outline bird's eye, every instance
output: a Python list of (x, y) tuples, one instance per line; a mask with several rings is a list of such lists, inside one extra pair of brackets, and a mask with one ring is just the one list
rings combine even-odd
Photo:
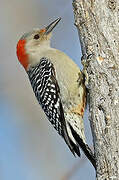
[(39, 34), (35, 34), (37, 35), (34, 35), (34, 39), (37, 39), (35, 40), (39, 39), (40, 35)]

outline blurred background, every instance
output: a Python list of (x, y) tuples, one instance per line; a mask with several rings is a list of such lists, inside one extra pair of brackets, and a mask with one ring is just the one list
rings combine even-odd
[[(19, 63), (16, 56), (16, 45), (18, 40), (24, 32), (32, 31), (32, 28), (43, 27), (47, 25), (58, 17), (62, 17), (62, 19), (54, 31), (54, 35), (52, 39), (52, 46), (58, 48), (66, 53), (81, 67), (80, 59), (81, 55), (79, 40), (77, 31), (74, 25), (74, 19), (72, 5), (72, 0), (19, 0), (21, 1), (13, 0), (12, 1), (6, 0), (0, 0), (0, 77), (0, 179), (3, 180), (95, 180), (95, 172), (89, 161), (82, 155), (81, 159), (74, 157), (62, 139), (52, 127), (41, 110), (36, 100), (25, 71)], [(86, 113), (84, 118), (86, 130), (87, 142), (92, 145), (91, 135)]]

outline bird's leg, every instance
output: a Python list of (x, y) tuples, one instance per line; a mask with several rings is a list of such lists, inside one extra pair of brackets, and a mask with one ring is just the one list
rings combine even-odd
[(83, 56), (82, 54), (81, 60), (83, 67), (82, 73), (84, 77), (84, 81), (86, 89), (88, 90), (89, 88), (89, 79), (87, 71), (87, 67), (88, 67), (91, 60), (92, 54), (86, 55), (85, 53)]
[(83, 83), (88, 90), (88, 84), (89, 78), (88, 77), (87, 68), (89, 64), (89, 63), (91, 60), (92, 54), (88, 55), (88, 57), (85, 53), (83, 56), (82, 54), (81, 61), (81, 62), (83, 66), (83, 70), (79, 73), (79, 77), (77, 81), (78, 81), (80, 87), (81, 83), (82, 85)]
[(89, 88), (90, 90), (89, 83), (89, 78), (88, 74), (87, 69), (91, 60), (93, 54), (88, 54), (90, 55), (84, 54), (83, 54), (81, 58), (82, 66), (83, 64), (83, 69), (81, 73), (82, 73), (83, 79), (83, 83), (85, 87), (86, 91), (86, 107), (89, 102)]
[(77, 81), (79, 86), (79, 87), (83, 84), (85, 83), (85, 75), (82, 70), (81, 72), (79, 72)]

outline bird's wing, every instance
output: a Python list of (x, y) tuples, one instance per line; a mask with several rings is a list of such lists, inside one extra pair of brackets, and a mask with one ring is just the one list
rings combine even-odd
[(56, 77), (55, 70), (53, 64), (45, 57), (41, 59), (39, 64), (37, 66), (29, 68), (28, 72), (27, 72), (32, 86), (33, 90), (38, 101), (47, 116), (49, 120), (57, 131), (58, 131), (59, 134), (63, 136), (66, 142), (73, 154), (77, 153), (80, 157), (80, 152), (78, 147), (72, 142), (68, 135), (67, 131), (66, 124), (64, 116), (64, 112), (60, 96), (60, 90)]

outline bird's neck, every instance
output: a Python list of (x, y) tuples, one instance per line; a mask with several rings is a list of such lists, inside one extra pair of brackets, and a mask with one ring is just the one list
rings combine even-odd
[(41, 46), (43, 47), (39, 46), (34, 49), (32, 48), (30, 49), (29, 58), (29, 67), (35, 66), (36, 65), (40, 62), (41, 58), (45, 57), (48, 58), (49, 58), (49, 54), (52, 53), (54, 53), (52, 52), (56, 50), (55, 49), (50, 47), (51, 46), (46, 46), (45, 44), (43, 45)]

